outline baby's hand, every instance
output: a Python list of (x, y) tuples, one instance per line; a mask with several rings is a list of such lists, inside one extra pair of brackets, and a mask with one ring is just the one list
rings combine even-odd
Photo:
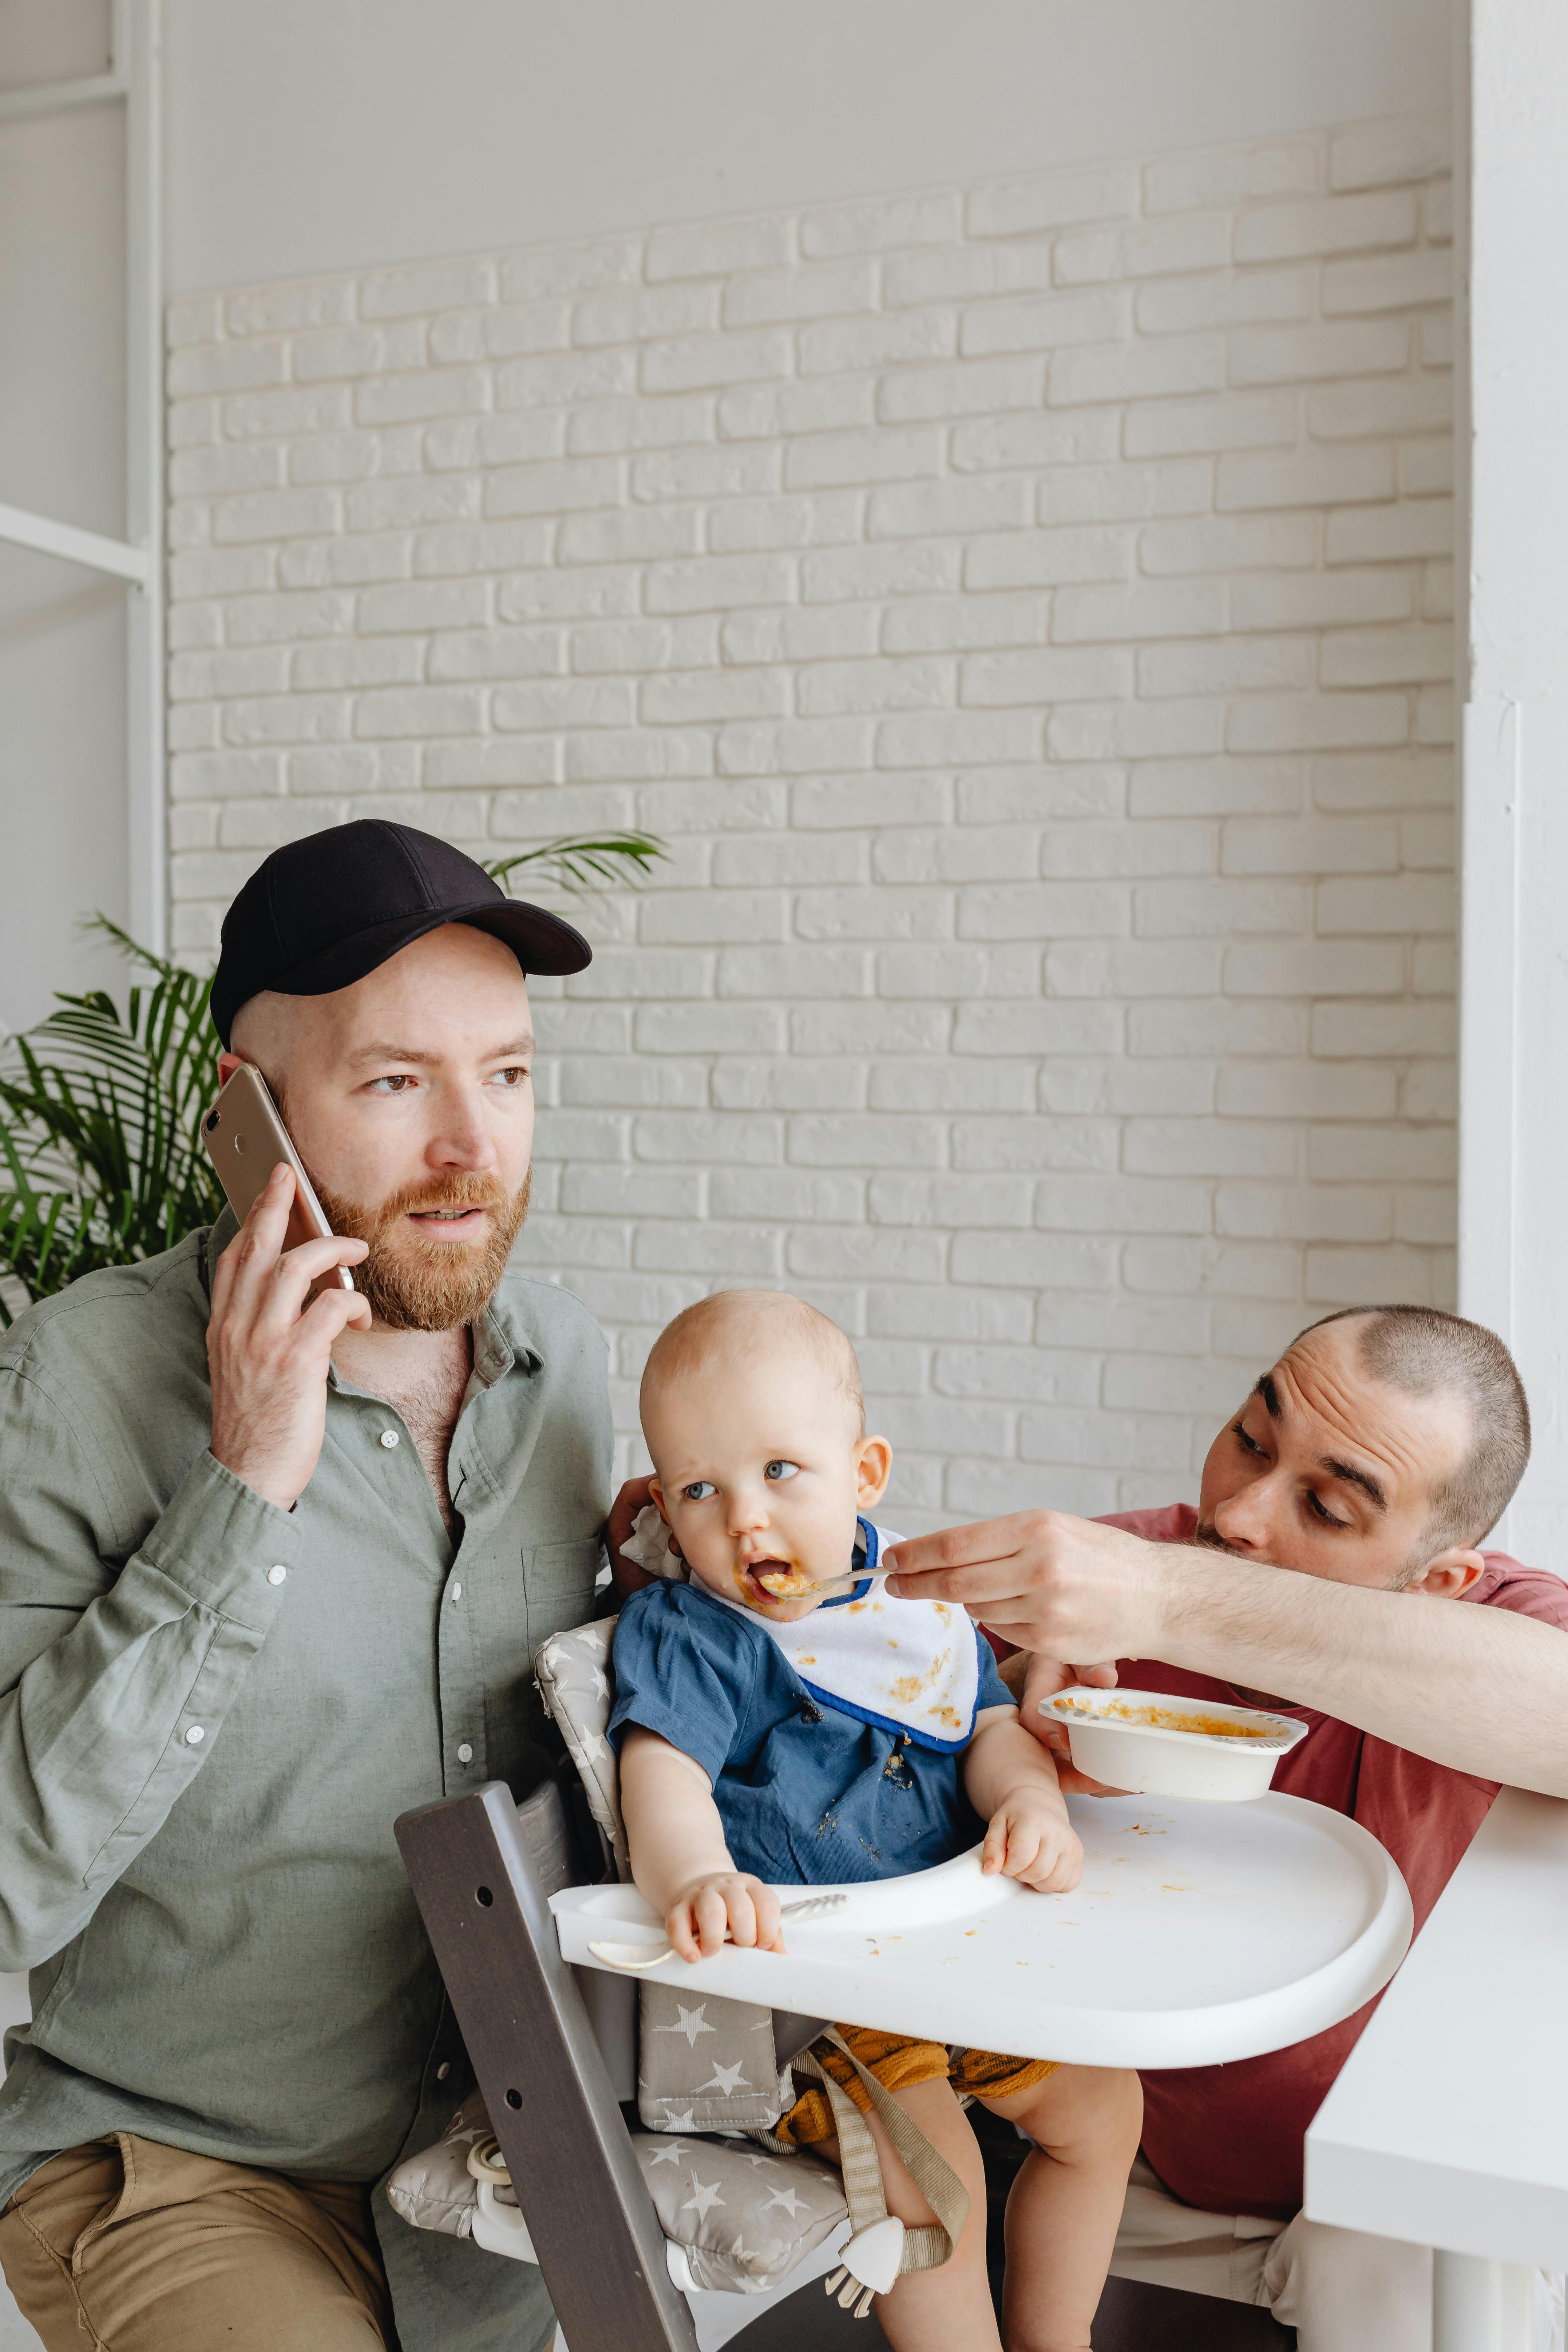
[(1003, 1874), (1039, 1891), (1068, 1892), (1078, 1885), (1084, 1855), (1081, 1843), (1059, 1806), (1047, 1792), (1027, 1787), (1012, 1792), (990, 1817), (983, 1850), (982, 1865), (984, 1874)]
[(739, 1946), (784, 1952), (778, 1895), (752, 1874), (732, 1871), (706, 1873), (683, 1888), (671, 1904), (666, 1917), (666, 1931), (675, 1950), (689, 1962), (717, 1953), (728, 1938)]

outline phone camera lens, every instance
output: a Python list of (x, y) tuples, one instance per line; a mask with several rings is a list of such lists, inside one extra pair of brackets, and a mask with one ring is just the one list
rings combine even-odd
[(208, 1116), (205, 1123), (205, 1132), (210, 1134), (215, 1131), (220, 1123), (220, 1113), (215, 1109)]

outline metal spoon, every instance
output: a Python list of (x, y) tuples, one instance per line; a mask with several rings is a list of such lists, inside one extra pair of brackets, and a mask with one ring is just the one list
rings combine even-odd
[(879, 1568), (872, 1570), (865, 1570), (811, 1583), (799, 1591), (774, 1594), (775, 1599), (793, 1599), (808, 1598), (818, 1600), (851, 1592), (868, 1580), (879, 1580), (895, 1571), (889, 1568)]
[[(673, 1948), (668, 1944), (657, 1950), (641, 1944), (607, 1940), (591, 1940), (587, 1948), (590, 1954), (611, 1967), (631, 1971), (647, 1970), (675, 1957)], [(843, 1892), (801, 1899), (782, 1906), (780, 1919), (799, 1919), (841, 1910), (850, 1900)]]

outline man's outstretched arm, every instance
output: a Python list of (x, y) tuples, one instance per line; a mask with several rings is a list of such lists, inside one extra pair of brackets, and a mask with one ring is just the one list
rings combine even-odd
[(889, 1556), (900, 1570), (888, 1585), (894, 1596), (957, 1601), (1005, 1638), (1051, 1661), (1148, 1657), (1312, 1706), (1434, 1761), (1504, 1783), (1568, 1798), (1568, 1633), (1515, 1611), (1336, 1583), (1192, 1547), (1152, 1544), (1121, 1529), (1051, 1512), (1031, 1512), (904, 1541)]

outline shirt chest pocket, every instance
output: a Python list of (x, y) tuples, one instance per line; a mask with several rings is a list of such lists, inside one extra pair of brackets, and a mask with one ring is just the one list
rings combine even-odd
[(551, 1634), (580, 1625), (591, 1618), (599, 1558), (599, 1540), (595, 1537), (525, 1549), (522, 1555), (523, 1584), (531, 1656)]

